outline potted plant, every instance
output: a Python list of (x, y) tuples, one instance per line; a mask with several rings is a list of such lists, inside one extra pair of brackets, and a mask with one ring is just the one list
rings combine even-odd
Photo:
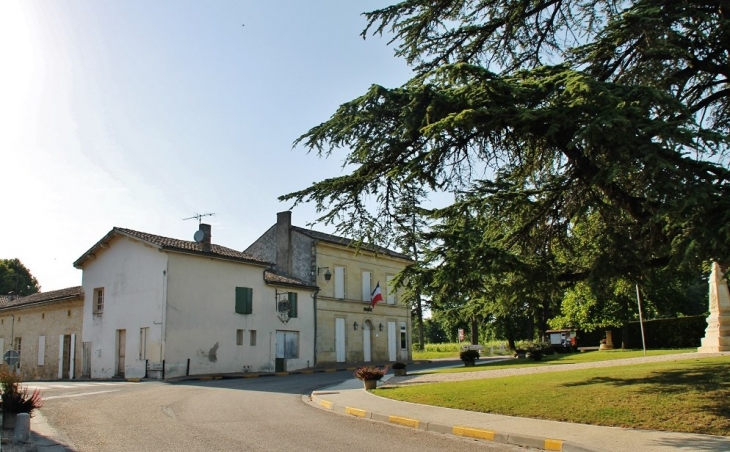
[(467, 367), (475, 365), (475, 361), (480, 357), (479, 351), (477, 350), (468, 349), (460, 352), (460, 358), (464, 363)]
[[(541, 360), (547, 351), (551, 349), (550, 344), (544, 342), (522, 341), (517, 344), (517, 349), (516, 353), (518, 357), (523, 357), (537, 361)], [(520, 356), (520, 352), (524, 353), (524, 355)]]
[(395, 376), (406, 376), (407, 374), (407, 366), (405, 363), (399, 362), (395, 362), (392, 366), (394, 373)]
[(353, 375), (364, 382), (364, 386), (366, 390), (375, 389), (377, 385), (377, 381), (381, 379), (387, 373), (388, 367), (381, 368), (374, 366), (364, 366), (359, 368), (355, 371)]
[(2, 428), (14, 428), (16, 419), (18, 413), (28, 413), (32, 418), (34, 409), (41, 408), (43, 404), (40, 390), (36, 389), (30, 394), (27, 387), (20, 387), (21, 380), (19, 376), (9, 372), (2, 372), (0, 375), (0, 389), (2, 393), (0, 396), (0, 408), (3, 414)]

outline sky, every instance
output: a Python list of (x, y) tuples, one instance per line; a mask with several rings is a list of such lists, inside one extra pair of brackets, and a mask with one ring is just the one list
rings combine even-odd
[[(0, 4), (0, 208), (0, 259), (19, 258), (38, 280), (44, 292), (81, 284), (81, 273), (72, 263), (115, 226), (191, 241), (198, 227), (197, 220), (183, 220), (198, 213), (216, 213), (203, 219), (212, 225), (213, 242), (242, 251), (276, 222), (276, 213), (292, 206), (278, 201), (277, 196), (308, 187), (314, 182), (341, 174), (345, 150), (324, 159), (292, 145), (295, 139), (330, 117), (339, 105), (365, 93), (372, 83), (394, 88), (408, 81), (411, 71), (402, 59), (396, 58), (388, 36), (360, 37), (366, 22), (361, 13), (394, 3), (387, 0), (285, 0), (191, 1), (3, 0)], [(317, 218), (313, 205), (293, 209), (293, 223), (303, 227)], [(333, 233), (333, 229), (319, 225), (315, 229)]]

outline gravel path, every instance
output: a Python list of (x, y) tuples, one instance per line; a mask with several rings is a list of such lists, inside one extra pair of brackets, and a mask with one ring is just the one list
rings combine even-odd
[(697, 360), (704, 358), (730, 355), (730, 353), (682, 353), (676, 354), (653, 356), (574, 364), (559, 364), (529, 367), (488, 370), (453, 373), (418, 373), (401, 377), (391, 377), (383, 383), (388, 386), (400, 386), (451, 381), (459, 381), (525, 375), (552, 372), (565, 372), (579, 369), (600, 368), (655, 362)]

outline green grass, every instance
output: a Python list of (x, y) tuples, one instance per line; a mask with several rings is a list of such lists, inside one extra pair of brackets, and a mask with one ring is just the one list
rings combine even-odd
[(730, 436), (730, 357), (721, 357), (672, 362), (650, 363), (616, 367), (466, 381), (408, 386), (374, 390), (377, 395), (403, 401), (497, 414), (599, 425)]
[[(581, 363), (613, 360), (639, 357), (643, 356), (643, 350), (606, 350), (602, 351), (547, 355), (540, 361), (534, 361), (526, 359), (513, 359), (493, 362), (481, 363), (473, 367), (464, 367), (436, 370), (432, 373), (452, 373), (480, 371), (507, 368), (544, 366), (548, 365)], [(665, 350), (647, 350), (647, 356), (654, 356), (670, 354), (687, 353), (696, 351), (696, 349), (669, 349)]]
[[(425, 344), (424, 351), (413, 350), (412, 355), (414, 361), (450, 358), (458, 359), (461, 345), (458, 343), (440, 343), (436, 344)], [(482, 345), (484, 346), (483, 355), (489, 353), (492, 346), (496, 355), (499, 355), (500, 345), (505, 343), (502, 341), (493, 341)], [(506, 353), (510, 353), (508, 349)]]

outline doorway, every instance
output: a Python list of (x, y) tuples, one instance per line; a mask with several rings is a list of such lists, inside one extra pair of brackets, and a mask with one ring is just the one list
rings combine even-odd
[(363, 331), (363, 345), (364, 361), (367, 362), (372, 361), (371, 346), (371, 338), (372, 324), (370, 320), (366, 320), (364, 323), (362, 331)]
[(123, 378), (125, 377), (125, 357), (126, 351), (126, 330), (122, 329), (117, 330), (117, 372), (115, 376)]
[(70, 373), (71, 361), (70, 357), (71, 351), (71, 335), (63, 335), (61, 339), (61, 379), (70, 379)]

